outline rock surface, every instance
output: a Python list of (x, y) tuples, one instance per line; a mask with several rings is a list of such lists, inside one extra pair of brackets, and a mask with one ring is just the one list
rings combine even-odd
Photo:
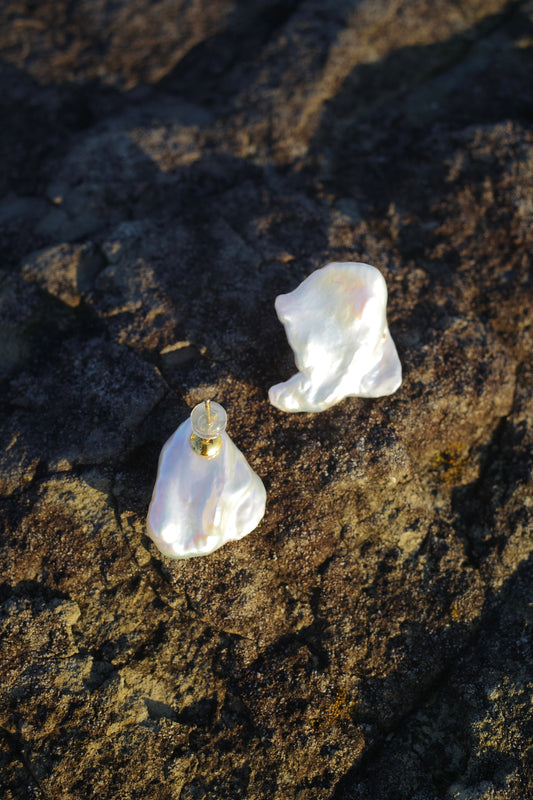
[[(2, 10), (1, 49), (0, 356), (0, 526), (0, 795), (7, 800), (96, 798), (166, 800), (522, 800), (533, 795), (532, 665), (533, 437), (532, 304), (533, 200), (533, 3), (498, 0), (366, 0), (279, 2), (272, 0), (42, 2), (13, 0)], [(388, 321), (403, 365), (404, 383), (396, 395), (375, 400), (350, 399), (321, 414), (285, 415), (268, 405), (267, 387), (292, 375), (295, 364), (272, 304), (320, 265), (343, 260), (368, 262), (382, 270), (389, 290)], [(267, 515), (255, 532), (205, 558), (176, 563), (161, 556), (144, 533), (160, 447), (195, 404), (209, 395), (226, 406), (230, 435), (268, 488)]]

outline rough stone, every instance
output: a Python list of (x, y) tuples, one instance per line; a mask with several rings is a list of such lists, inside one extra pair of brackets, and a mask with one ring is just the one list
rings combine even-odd
[[(533, 7), (530, 0), (286, 2), (159, 2), (34, 3), (13, 0), (0, 28), (3, 193), (0, 209), (0, 529), (0, 795), (10, 800), (93, 797), (201, 800), (523, 800), (532, 795), (531, 660), (533, 429), (532, 317), (533, 187)], [(404, 382), (396, 395), (376, 400), (349, 399), (321, 414), (285, 415), (268, 405), (267, 390), (294, 373), (293, 357), (274, 309), (274, 299), (330, 260), (371, 262), (383, 272), (389, 291), (388, 320), (403, 366)], [(256, 531), (204, 558), (183, 562), (164, 559), (144, 533), (160, 446), (206, 395), (226, 406), (229, 433), (268, 489), (267, 513)]]
[(105, 262), (102, 257), (93, 245), (89, 244), (74, 246), (62, 244), (31, 255), (26, 261), (22, 269), (22, 274), (26, 279), (39, 285), (53, 296), (57, 298), (68, 306), (75, 307), (80, 303), (83, 291), (91, 288), (93, 280)]

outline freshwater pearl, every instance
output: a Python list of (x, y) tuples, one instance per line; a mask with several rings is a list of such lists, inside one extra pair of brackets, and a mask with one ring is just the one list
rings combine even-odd
[[(230, 540), (238, 540), (253, 530), (259, 523), (265, 512), (266, 492), (262, 482), (224, 430), (226, 418), (224, 409), (216, 403), (211, 403), (211, 419), (207, 423), (204, 404), (195, 407), (190, 418), (181, 424), (164, 446), (160, 455), (158, 473), (147, 518), (147, 533), (163, 554), (172, 558), (187, 558), (209, 554)], [(205, 440), (208, 446), (202, 450), (209, 455), (202, 455), (196, 445), (199, 437)], [(220, 446), (208, 447), (219, 438)]]
[(310, 275), (292, 292), (277, 297), (275, 303), (276, 312), (285, 329), (299, 372), (285, 382), (271, 387), (269, 391), (270, 402), (280, 410), (288, 412), (316, 412), (325, 410), (349, 395), (370, 398), (391, 394), (399, 388), (402, 379), (401, 366), (396, 349), (388, 328), (386, 316), (387, 288), (383, 277), (376, 267), (362, 263), (346, 262), (328, 264)]

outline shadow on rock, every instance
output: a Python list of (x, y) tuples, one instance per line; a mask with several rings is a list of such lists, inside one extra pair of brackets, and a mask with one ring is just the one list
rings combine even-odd
[(189, 50), (176, 67), (158, 83), (159, 88), (210, 108), (225, 109), (233, 103), (235, 98), (253, 82), (260, 67), (256, 56), (283, 27), (300, 4), (300, 0), (281, 1), (277, 0), (256, 0), (252, 3), (247, 0), (237, 0), (234, 10), (227, 21), (223, 31), (202, 41)]
[[(455, 188), (449, 182), (450, 165), (447, 159), (453, 152), (455, 134), (470, 126), (487, 126), (510, 120), (527, 124), (532, 120), (533, 94), (529, 77), (532, 62), (531, 49), (526, 43), (533, 32), (532, 20), (520, 10), (520, 3), (510, 2), (502, 14), (489, 17), (461, 34), (435, 44), (402, 48), (376, 63), (357, 66), (331, 101), (327, 103), (312, 149), (327, 153), (325, 173), (338, 195), (355, 198), (366, 207), (383, 214), (393, 202), (401, 210), (426, 216), (431, 209), (428, 199), (435, 201)], [(431, 231), (420, 226), (406, 238), (421, 251)], [(408, 258), (417, 253), (403, 246), (403, 255)]]
[[(331, 800), (368, 800), (393, 796), (399, 800), (410, 800), (414, 796), (446, 796), (453, 791), (472, 792), (514, 786), (517, 793), (508, 796), (527, 796), (532, 781), (523, 771), (520, 742), (530, 735), (531, 725), (519, 712), (520, 704), (527, 701), (528, 669), (526, 653), (531, 643), (529, 634), (532, 592), (530, 573), (531, 557), (521, 563), (498, 591), (487, 594), (481, 616), (470, 626), (450, 625), (450, 642), (456, 651), (430, 685), (420, 691), (410, 708), (402, 715), (370, 745), (362, 758), (337, 785)], [(387, 681), (372, 681), (375, 697), (380, 699), (388, 694)]]

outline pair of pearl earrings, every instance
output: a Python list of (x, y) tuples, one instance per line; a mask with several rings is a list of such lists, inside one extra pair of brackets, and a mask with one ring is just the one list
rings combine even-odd
[[(347, 396), (378, 397), (394, 393), (402, 383), (401, 364), (388, 328), (386, 315), (387, 289), (382, 274), (374, 267), (360, 262), (329, 263), (310, 275), (291, 293), (276, 297), (275, 308), (294, 354), (298, 372), (286, 382), (273, 386), (269, 391), (270, 402), (280, 410), (288, 412), (319, 412), (331, 407)], [(189, 419), (182, 423), (162, 449), (156, 482), (147, 520), (147, 532), (163, 554), (173, 558), (186, 558), (208, 554), (229, 541), (242, 538), (258, 525), (265, 512), (266, 492), (261, 480), (226, 433), (226, 411), (217, 403), (206, 400), (194, 408)]]

